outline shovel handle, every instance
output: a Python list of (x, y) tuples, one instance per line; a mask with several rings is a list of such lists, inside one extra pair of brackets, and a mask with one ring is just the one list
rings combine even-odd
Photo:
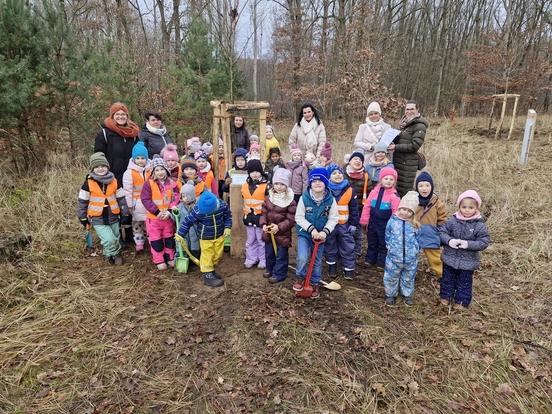
[(275, 257), (276, 255), (277, 257), (277, 246), (274, 234), (272, 232), (268, 233), (270, 234), (273, 247)]
[(322, 242), (323, 241), (317, 240), (313, 241), (314, 245), (310, 260), (310, 261), (307, 273), (304, 284), (304, 287), (309, 287), (311, 286), (310, 282), (312, 275), (313, 270), (316, 257), (318, 250), (319, 247)]

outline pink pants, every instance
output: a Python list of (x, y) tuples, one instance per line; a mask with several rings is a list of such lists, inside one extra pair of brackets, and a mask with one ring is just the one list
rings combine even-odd
[(174, 260), (175, 252), (175, 242), (174, 238), (175, 230), (175, 226), (174, 221), (170, 219), (165, 220), (146, 218), (146, 226), (153, 263), (157, 265), (165, 262), (165, 254), (168, 255), (169, 260)]
[(263, 266), (267, 265), (266, 264), (265, 253), (265, 244), (261, 237), (263, 233), (261, 227), (247, 226), (246, 229), (247, 236), (245, 248), (246, 257), (245, 264), (248, 265), (253, 265), (257, 263)]

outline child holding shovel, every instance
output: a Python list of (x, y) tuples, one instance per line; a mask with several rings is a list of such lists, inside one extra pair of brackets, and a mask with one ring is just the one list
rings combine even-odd
[(287, 277), (288, 267), (289, 261), (288, 250), (291, 245), (291, 231), (295, 223), (296, 204), (293, 191), (290, 186), (291, 172), (284, 168), (280, 167), (275, 169), (273, 176), (273, 185), (265, 198), (259, 223), (263, 232), (263, 239), (265, 242), (266, 270), (263, 276), (268, 278), (269, 283), (278, 283), (284, 281)]

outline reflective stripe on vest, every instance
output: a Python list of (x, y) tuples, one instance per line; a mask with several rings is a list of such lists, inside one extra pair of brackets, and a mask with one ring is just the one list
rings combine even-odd
[(258, 185), (253, 194), (251, 194), (249, 189), (249, 185), (247, 182), (242, 185), (242, 195), (244, 203), (244, 209), (243, 207), (244, 216), (246, 216), (250, 213), (252, 208), (254, 214), (258, 215), (262, 213), (262, 205), (264, 201), (267, 184), (263, 183)]
[(364, 205), (368, 196), (367, 190), (368, 188), (368, 183), (370, 179), (368, 174), (366, 173), (364, 173), (364, 178), (363, 195), (363, 199), (362, 204)]
[(102, 216), (103, 210), (108, 204), (112, 213), (116, 215), (120, 213), (120, 209), (116, 199), (117, 185), (117, 180), (113, 179), (107, 186), (104, 194), (99, 184), (94, 179), (87, 179), (90, 195), (87, 215), (91, 217), (98, 217)]
[(339, 213), (338, 220), (338, 224), (346, 224), (349, 218), (349, 205), (352, 198), (353, 193), (352, 188), (349, 187), (343, 194), (337, 203), (338, 215)]
[(140, 199), (141, 191), (143, 187), (143, 185), (146, 179), (149, 179), (150, 173), (150, 171), (146, 171), (144, 176), (142, 173), (141, 173), (135, 170), (131, 170), (133, 183), (133, 198), (134, 200), (138, 200)]
[[(173, 198), (173, 187), (169, 185), (173, 182), (168, 180), (167, 180), (165, 185), (170, 186), (165, 188), (165, 192), (166, 193), (162, 194), (160, 189), (158, 183), (151, 179), (148, 180), (151, 190), (151, 195), (152, 199), (159, 211), (168, 210), (171, 202)], [(156, 218), (156, 215), (148, 212), (147, 216), (150, 218)]]

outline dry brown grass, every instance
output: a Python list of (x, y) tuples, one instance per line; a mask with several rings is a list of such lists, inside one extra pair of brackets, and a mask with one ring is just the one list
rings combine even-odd
[[(522, 169), (516, 164), (521, 140), (497, 141), (482, 134), (486, 120), (465, 120), (452, 125), (444, 121), (430, 129), (425, 149), (438, 191), (450, 206), (459, 192), (469, 187), (476, 188), (483, 197), (493, 244), (483, 255), (483, 269), (476, 274), (473, 305), (467, 313), (450, 312), (437, 306), (437, 292), (423, 272), (418, 275), (414, 308), (384, 308), (381, 274), (375, 271), (366, 272), (339, 292), (325, 292), (318, 302), (294, 300), (288, 286), (268, 287), (258, 271), (245, 273), (238, 261), (226, 258), (221, 269), (227, 283), (224, 289), (208, 290), (201, 285), (198, 275), (157, 274), (147, 258), (125, 253), (126, 266), (116, 269), (84, 251), (84, 236), (74, 220), (75, 198), (83, 173), (64, 156), (53, 157), (46, 173), (14, 181), (5, 169), (0, 177), (7, 184), (0, 189), (0, 228), (7, 232), (22, 231), (33, 236), (33, 245), (17, 260), (0, 264), (0, 413), (90, 413), (94, 412), (175, 413), (277, 412), (326, 413), (408, 412), (423, 413), (467, 412), (542, 413), (552, 412), (552, 317), (550, 312), (552, 236), (550, 232), (552, 203), (550, 198), (552, 121), (547, 118), (539, 127), (528, 166)], [(336, 145), (337, 160), (347, 148), (344, 141)], [(338, 126), (328, 128), (331, 136), (337, 136)], [(284, 128), (278, 128), (280, 138), (285, 135)]]

